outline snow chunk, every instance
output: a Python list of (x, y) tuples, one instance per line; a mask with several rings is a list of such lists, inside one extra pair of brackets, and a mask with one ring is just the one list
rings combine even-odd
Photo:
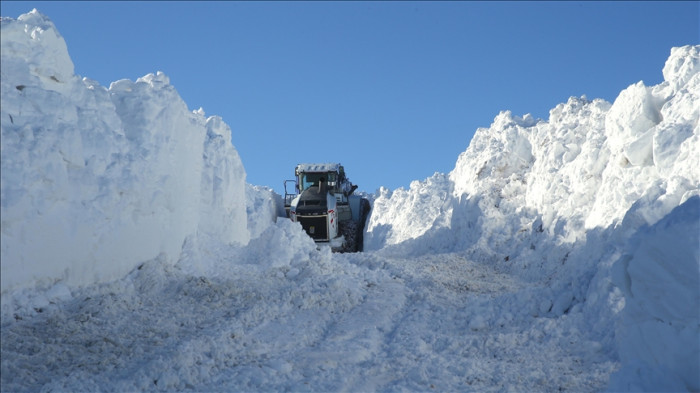
[(22, 15), (16, 20), (9, 18), (3, 18), (1, 26), (2, 40), (3, 78), (10, 75), (16, 80), (16, 86), (40, 85), (44, 90), (63, 91), (70, 87), (69, 81), (74, 78), (74, 66), (69, 56), (65, 41), (49, 18), (35, 9), (30, 12)]
[(651, 162), (651, 146), (652, 140), (648, 134), (651, 129), (661, 122), (662, 118), (657, 103), (651, 93), (651, 89), (640, 82), (622, 91), (615, 101), (606, 118), (606, 132), (611, 150), (614, 154), (623, 149), (628, 160), (633, 165), (640, 165)]
[(283, 201), (281, 196), (268, 187), (246, 184), (247, 212), (248, 220), (247, 225), (251, 239), (257, 238), (261, 233), (271, 225), (276, 222), (278, 217), (282, 217), (286, 218), (286, 214)]
[(303, 231), (300, 224), (287, 219), (281, 219), (274, 225), (270, 226), (266, 229), (256, 238), (250, 241), (246, 250), (247, 254), (246, 257), (249, 263), (253, 263), (266, 268), (277, 268), (308, 261), (311, 253), (316, 252), (316, 245), (312, 239)]
[(676, 86), (681, 86), (687, 83), (692, 77), (700, 72), (700, 45), (693, 46), (690, 45), (681, 47), (675, 47), (671, 49), (670, 56), (663, 67), (663, 71), (664, 80)]
[[(373, 202), (372, 213), (368, 222), (364, 240), (364, 250), (376, 250), (388, 245), (396, 244), (406, 240), (416, 238), (426, 233), (438, 219), (449, 219), (450, 201), (449, 186), (445, 175), (436, 173), (433, 177), (429, 178), (422, 182), (414, 180), (410, 185), (409, 191), (401, 188), (391, 192), (385, 188), (381, 188), (378, 195)], [(412, 214), (404, 214), (409, 211)]]

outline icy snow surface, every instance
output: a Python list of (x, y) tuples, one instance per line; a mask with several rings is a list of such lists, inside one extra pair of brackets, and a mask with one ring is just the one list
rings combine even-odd
[(363, 254), (331, 254), (327, 248), (318, 249), (297, 225), (281, 217), (280, 197), (267, 187), (246, 184), (244, 168), (231, 142), (231, 130), (220, 118), (189, 110), (163, 73), (113, 83), (108, 89), (75, 75), (65, 42), (49, 19), (35, 11), (16, 19), (2, 18), (1, 110), (2, 310), (0, 389), (6, 391), (578, 391), (700, 390), (700, 140), (700, 46), (673, 48), (663, 71), (665, 81), (658, 86), (631, 85), (612, 103), (575, 97), (551, 110), (549, 120), (499, 113), (490, 128), (479, 129), (452, 172), (413, 182), (409, 189), (383, 190), (374, 195)]

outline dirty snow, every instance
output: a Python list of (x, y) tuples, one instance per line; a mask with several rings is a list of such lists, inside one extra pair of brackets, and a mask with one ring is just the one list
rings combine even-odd
[(700, 46), (673, 47), (663, 71), (665, 81), (656, 87), (632, 82), (613, 103), (576, 96), (552, 109), (548, 120), (502, 112), (489, 128), (480, 129), (451, 172), (412, 182), (410, 189), (378, 190), (368, 222), (364, 254), (333, 254), (326, 248), (318, 249), (297, 224), (281, 217), (280, 197), (268, 187), (246, 184), (244, 166), (235, 150), (230, 128), (220, 118), (189, 110), (162, 72), (115, 82), (108, 88), (74, 74), (66, 44), (48, 17), (34, 11), (16, 19), (2, 18), (1, 117), (2, 311), (0, 385), (2, 391), (628, 391), (700, 391), (700, 141)]

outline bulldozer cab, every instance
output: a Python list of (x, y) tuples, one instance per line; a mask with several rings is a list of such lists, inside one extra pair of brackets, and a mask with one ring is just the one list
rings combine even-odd
[[(293, 200), (307, 190), (314, 188), (317, 193), (323, 192), (324, 193), (329, 192), (336, 196), (341, 195), (342, 200), (342, 192), (338, 189), (340, 181), (344, 180), (344, 170), (341, 164), (299, 164), (295, 169), (295, 179), (284, 181), (285, 194), (284, 203), (287, 216), (289, 216), (289, 211)], [(323, 181), (323, 187), (319, 187)]]
[(313, 163), (311, 164), (298, 164), (295, 169), (295, 179), (284, 181), (285, 191), (285, 208), (286, 214), (292, 221), (300, 223), (305, 232), (317, 243), (328, 243), (333, 251), (352, 252), (362, 250), (364, 225), (371, 206), (367, 199), (357, 195), (352, 195), (357, 188), (346, 176), (342, 165), (335, 163)]

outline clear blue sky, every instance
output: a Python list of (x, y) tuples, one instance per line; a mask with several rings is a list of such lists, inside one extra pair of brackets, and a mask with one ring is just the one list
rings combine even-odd
[(408, 186), (411, 181), (452, 170), (459, 154), (466, 149), (477, 127), (488, 127), (499, 112), (507, 109), (520, 116), (528, 113), (547, 120), (550, 109), (574, 95), (613, 101), (621, 90), (642, 79), (647, 86), (662, 82), (662, 68), (673, 46), (700, 44), (700, 2), (258, 2), (0, 2), (1, 15), (15, 18), (35, 7), (51, 18), (66, 41), (78, 75), (93, 78), (105, 86), (118, 79), (136, 79), (150, 72), (164, 71), (191, 110), (203, 107), (208, 115), (219, 115), (232, 127), (234, 141), (252, 184), (269, 186), (282, 193), (282, 180), (293, 177), (293, 167), (300, 162), (341, 162), (361, 191), (373, 192), (382, 185), (392, 189)]

